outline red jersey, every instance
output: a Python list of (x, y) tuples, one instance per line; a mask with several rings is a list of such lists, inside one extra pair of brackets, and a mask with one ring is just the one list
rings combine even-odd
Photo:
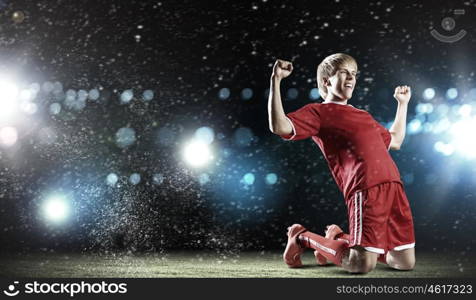
[(401, 182), (400, 175), (396, 165), (388, 152), (391, 140), (391, 136), (388, 130), (377, 122), (368, 112), (356, 108), (352, 106), (333, 103), (313, 103), (305, 106), (287, 115), (293, 126), (293, 135), (281, 136), (288, 140), (301, 140), (311, 137), (321, 150), (327, 162), (331, 172), (336, 182), (346, 199), (357, 191), (364, 190), (384, 182)]

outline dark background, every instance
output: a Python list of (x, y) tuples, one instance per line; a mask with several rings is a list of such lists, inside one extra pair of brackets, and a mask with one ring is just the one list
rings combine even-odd
[[(0, 250), (5, 251), (165, 251), (175, 249), (205, 249), (229, 251), (283, 249), (287, 225), (299, 223), (316, 232), (322, 232), (325, 225), (335, 223), (347, 227), (345, 204), (319, 150), (311, 141), (286, 142), (269, 132), (267, 122), (267, 92), (272, 65), (277, 58), (292, 60), (295, 72), (281, 85), (285, 109), (288, 113), (314, 100), (308, 94), (315, 86), (316, 65), (326, 56), (336, 52), (346, 52), (358, 60), (360, 75), (351, 104), (369, 111), (378, 121), (387, 124), (393, 120), (397, 103), (392, 97), (394, 86), (406, 84), (413, 87), (408, 120), (413, 120), (418, 102), (455, 105), (476, 100), (470, 92), (476, 85), (474, 81), (475, 1), (256, 1), (239, 3), (235, 1), (0, 1), (0, 72), (16, 79), (18, 86), (27, 87), (33, 83), (60, 82), (64, 91), (100, 89), (100, 99), (77, 110), (64, 107), (64, 93), (56, 96), (40, 91), (35, 100), (39, 110), (33, 115), (23, 114), (12, 123), (0, 122), (18, 128), (19, 138), (14, 146), (0, 149)], [(445, 156), (435, 151), (433, 145), (441, 137), (430, 133), (408, 134), (401, 151), (391, 153), (401, 172), (414, 214), (417, 246), (420, 251), (449, 252), (467, 258), (474, 250), (476, 161), (454, 155)], [(203, 125), (215, 130), (215, 160), (209, 166), (196, 170), (183, 163), (180, 153), (184, 143)], [(45, 223), (38, 213), (48, 193), (67, 194), (73, 206), (70, 218), (62, 225)], [(464, 28), (469, 33), (461, 41), (451, 44), (439, 42), (429, 34), (432, 27), (444, 33), (440, 21), (462, 7), (466, 15), (457, 17), (454, 32)], [(137, 142), (124, 149), (119, 148), (113, 139), (120, 127), (130, 127), (136, 130)], [(132, 89), (135, 97), (128, 105), (120, 105), (120, 94), (127, 89)], [(105, 184), (106, 177), (111, 171), (119, 175), (119, 182), (114, 188)], [(457, 87), (460, 97), (451, 101), (444, 97), (447, 88)], [(431, 101), (423, 100), (422, 93), (428, 87), (434, 88), (437, 96)], [(144, 89), (154, 90), (154, 99), (146, 103), (139, 98)], [(128, 184), (128, 176), (135, 171), (142, 176), (139, 185)], [(55, 101), (63, 106), (59, 115), (49, 114), (49, 107)], [(266, 184), (265, 175), (274, 172), (279, 178), (275, 185)], [(244, 184), (242, 178), (249, 171), (256, 177), (253, 185)], [(253, 90), (252, 98), (244, 101), (240, 94), (245, 87)], [(55, 136), (54, 142), (42, 143), (45, 130)], [(152, 175), (162, 173), (164, 182), (153, 185)], [(26, 16), (20, 23), (11, 17), (19, 10)], [(227, 100), (219, 97), (222, 88), (231, 90)], [(289, 88), (298, 89), (297, 98), (286, 96)], [(236, 130), (253, 134), (243, 142)]]

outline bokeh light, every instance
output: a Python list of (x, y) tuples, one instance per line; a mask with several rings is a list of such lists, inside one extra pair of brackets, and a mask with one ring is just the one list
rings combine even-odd
[(18, 133), (15, 127), (7, 126), (0, 129), (0, 145), (5, 147), (9, 147), (14, 145), (17, 142), (18, 138)]
[(107, 175), (106, 179), (106, 183), (111, 186), (115, 186), (118, 181), (119, 178), (118, 177), (115, 173), (111, 173)]
[(311, 89), (309, 93), (309, 97), (313, 100), (316, 100), (320, 98), (320, 96), (318, 88), (314, 88), (312, 89)]
[(227, 88), (223, 88), (219, 90), (218, 95), (218, 96), (221, 100), (225, 100), (229, 98), (230, 96), (230, 90)]
[(130, 103), (133, 98), (133, 91), (130, 89), (123, 91), (120, 96), (120, 103), (122, 104), (126, 104)]
[(291, 88), (289, 89), (288, 90), (286, 96), (287, 94), (287, 99), (292, 100), (298, 99), (297, 98), (299, 94), (298, 90), (295, 88)]
[(214, 141), (215, 135), (214, 131), (212, 128), (208, 127), (204, 126), (206, 127), (201, 127), (196, 130), (195, 135), (195, 140), (202, 142), (206, 144), (210, 144)]
[(241, 91), (241, 98), (244, 100), (248, 100), (252, 98), (253, 94), (253, 90), (249, 88), (246, 88)]
[(253, 185), (255, 181), (255, 175), (252, 173), (247, 173), (243, 176), (242, 181), (245, 185)]
[(141, 177), (139, 173), (135, 173), (131, 174), (129, 178), (129, 182), (133, 185), (136, 185), (140, 183), (141, 179)]
[(201, 141), (197, 140), (193, 140), (185, 145), (183, 152), (183, 157), (187, 163), (193, 167), (201, 167), (205, 165), (210, 162), (213, 158), (212, 152), (207, 144)]
[(46, 219), (54, 223), (59, 223), (64, 221), (68, 216), (70, 212), (70, 209), (66, 199), (64, 196), (55, 195), (48, 198), (43, 204), (43, 213)]
[(432, 100), (435, 96), (436, 94), (435, 89), (431, 88), (426, 88), (423, 93), (423, 98), (427, 100)]
[(265, 180), (268, 185), (273, 185), (277, 183), (277, 179), (278, 179), (277, 175), (274, 173), (268, 173), (266, 176)]
[(448, 89), (446, 93), (446, 97), (451, 100), (456, 99), (458, 96), (458, 90), (455, 88), (451, 88), (449, 89)]
[(0, 79), (0, 118), (4, 118), (12, 116), (17, 107), (17, 97), (19, 92), (17, 87), (14, 83), (4, 79)]
[(125, 148), (130, 146), (135, 143), (136, 139), (135, 129), (124, 127), (118, 130), (115, 135), (116, 141), (117, 146), (121, 148)]

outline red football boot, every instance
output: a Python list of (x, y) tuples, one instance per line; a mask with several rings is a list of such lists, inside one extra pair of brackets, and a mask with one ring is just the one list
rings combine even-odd
[(300, 257), (304, 250), (298, 243), (297, 239), (300, 234), (307, 230), (300, 224), (295, 224), (287, 228), (289, 229), (287, 233), (288, 237), (288, 241), (285, 250), (283, 254), (283, 259), (286, 264), (291, 268), (296, 268), (302, 266), (301, 257)]
[[(325, 233), (325, 238), (330, 239), (335, 239), (337, 235), (343, 233), (343, 230), (338, 226), (334, 224), (330, 225), (327, 225)], [(315, 249), (314, 253), (318, 265), (326, 265), (327, 263), (327, 259), (316, 250)]]

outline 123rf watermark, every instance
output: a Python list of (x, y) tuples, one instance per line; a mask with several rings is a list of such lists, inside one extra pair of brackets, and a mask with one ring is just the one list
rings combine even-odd
[(453, 294), (473, 294), (473, 286), (470, 284), (436, 284), (414, 285), (395, 286), (389, 285), (372, 285), (374, 284), (364, 285), (359, 284), (357, 285), (345, 285), (337, 286), (336, 291), (337, 294), (361, 294), (365, 295), (378, 294), (418, 294), (422, 295)]
[(34, 281), (32, 282), (25, 282), (22, 287), (19, 281), (15, 281), (11, 284), (3, 291), (4, 295), (11, 297), (14, 297), (20, 294), (63, 294), (68, 295), (73, 298), (77, 295), (84, 294), (123, 294), (127, 293), (127, 283), (108, 283), (104, 281), (93, 283), (82, 281), (78, 283), (51, 283)]

